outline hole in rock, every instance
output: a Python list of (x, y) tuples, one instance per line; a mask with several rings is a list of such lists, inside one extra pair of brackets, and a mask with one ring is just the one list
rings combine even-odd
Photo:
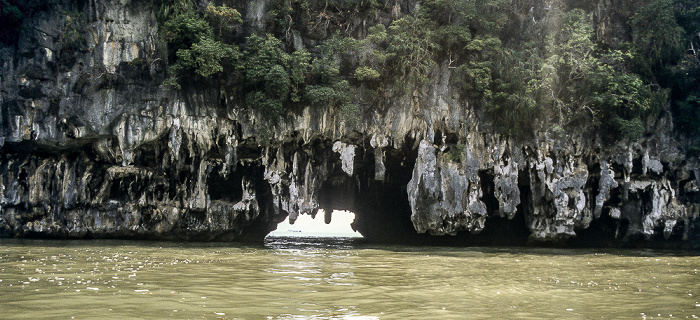
[(282, 222), (278, 224), (277, 229), (268, 234), (268, 237), (326, 237), (331, 238), (350, 237), (359, 238), (363, 236), (352, 229), (351, 224), (355, 219), (355, 214), (348, 211), (332, 211), (330, 223), (326, 224), (326, 215), (323, 210), (319, 210), (314, 219), (309, 215), (303, 214), (298, 216), (295, 222), (291, 225), (288, 217)]

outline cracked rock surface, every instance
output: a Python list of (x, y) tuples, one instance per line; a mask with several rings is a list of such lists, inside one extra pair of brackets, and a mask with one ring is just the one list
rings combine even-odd
[[(511, 237), (516, 244), (547, 242), (610, 245), (632, 243), (700, 248), (700, 162), (688, 154), (686, 142), (672, 134), (669, 116), (658, 121), (647, 136), (638, 141), (610, 144), (592, 132), (541, 132), (533, 139), (519, 142), (491, 132), (481, 109), (466, 106), (449, 84), (449, 63), (437, 65), (421, 97), (398, 96), (382, 109), (363, 109), (360, 121), (351, 125), (336, 108), (304, 106), (268, 128), (260, 112), (242, 107), (241, 98), (214, 86), (175, 92), (162, 87), (166, 67), (157, 54), (158, 25), (149, 2), (92, 0), (82, 9), (91, 24), (85, 51), (63, 49), (56, 27), (63, 18), (55, 12), (42, 12), (32, 18), (33, 30), (22, 34), (18, 48), (0, 48), (0, 237), (117, 238), (207, 240), (260, 240), (288, 215), (293, 222), (300, 214), (316, 215), (319, 210), (351, 210), (357, 215), (353, 227), (370, 240), (429, 242), (436, 238), (464, 243), (497, 243)], [(250, 5), (243, 15), (251, 26), (265, 25), (261, 5)], [(149, 61), (148, 65), (136, 67), (134, 61)], [(508, 230), (519, 230), (521, 237)]]

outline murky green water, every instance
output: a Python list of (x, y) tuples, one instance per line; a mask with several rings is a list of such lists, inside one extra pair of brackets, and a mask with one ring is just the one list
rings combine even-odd
[(527, 319), (560, 319), (623, 318), (627, 319), (696, 318), (700, 316), (700, 257), (697, 252), (672, 252), (645, 250), (594, 250), (414, 247), (361, 245), (350, 240), (286, 239), (268, 239), (264, 246), (149, 242), (0, 240), (0, 318), (7, 319), (300, 319)]

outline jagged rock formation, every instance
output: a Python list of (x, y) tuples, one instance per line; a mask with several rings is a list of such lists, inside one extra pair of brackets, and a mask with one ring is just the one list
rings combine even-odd
[[(158, 59), (157, 22), (148, 1), (124, 0), (113, 2), (94, 0), (63, 5), (84, 12), (90, 24), (87, 50), (72, 50), (62, 43), (61, 27), (64, 17), (51, 10), (36, 14), (31, 22), (36, 27), (22, 35), (18, 48), (2, 48), (0, 72), (0, 148), (0, 235), (7, 237), (100, 237), (213, 240), (260, 240), (288, 215), (293, 220), (300, 214), (316, 214), (318, 209), (347, 209), (356, 213), (355, 228), (370, 240), (458, 242), (468, 244), (551, 242), (585, 245), (608, 245), (638, 241), (649, 246), (656, 243), (695, 247), (700, 243), (700, 162), (687, 154), (685, 142), (672, 134), (670, 114), (656, 121), (654, 134), (632, 144), (609, 144), (594, 132), (544, 132), (528, 142), (508, 139), (489, 131), (489, 122), (478, 109), (465, 104), (451, 88), (447, 61), (435, 69), (423, 95), (396, 96), (388, 107), (366, 111), (356, 126), (347, 123), (336, 108), (307, 107), (288, 114), (268, 132), (261, 113), (240, 106), (240, 98), (217, 88), (190, 88), (177, 92), (163, 88), (164, 63)], [(253, 27), (264, 24), (264, 1), (253, 1), (245, 15)]]

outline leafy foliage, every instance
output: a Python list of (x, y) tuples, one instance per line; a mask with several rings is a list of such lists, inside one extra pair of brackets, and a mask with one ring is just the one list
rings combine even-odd
[(643, 124), (639, 118), (634, 118), (630, 120), (626, 120), (618, 117), (613, 117), (610, 122), (610, 124), (617, 133), (622, 136), (633, 141), (637, 140), (643, 136), (645, 129)]
[(15, 44), (18, 40), (23, 24), (25, 18), (37, 12), (46, 8), (47, 4), (44, 0), (0, 0), (0, 43), (9, 44), (7, 45)]
[(457, 144), (455, 145), (450, 147), (448, 151), (445, 155), (448, 160), (454, 162), (461, 162), (463, 158), (464, 153), (466, 149), (466, 145), (462, 144)]
[(678, 25), (675, 18), (673, 0), (655, 0), (650, 1), (639, 9), (631, 19), (634, 41), (641, 50), (646, 58), (646, 62), (651, 66), (661, 66), (677, 59), (683, 52), (682, 41), (683, 28)]
[(322, 84), (330, 84), (339, 79), (340, 66), (342, 55), (351, 45), (351, 42), (346, 38), (337, 33), (336, 33), (318, 46), (321, 55), (314, 58), (312, 64), (312, 72), (317, 81)]
[(173, 66), (171, 70), (183, 72), (191, 71), (203, 77), (208, 77), (223, 71), (226, 64), (230, 65), (240, 57), (237, 47), (229, 45), (219, 42), (207, 37), (202, 39), (198, 42), (193, 44), (190, 49), (181, 49), (177, 51), (177, 63)]
[(396, 55), (387, 51), (388, 41), (388, 36), (387, 31), (384, 25), (379, 24), (369, 28), (367, 37), (361, 40), (353, 41), (352, 48), (354, 54), (357, 59), (358, 65), (354, 73), (354, 78), (360, 81), (370, 82), (375, 81), (380, 79), (387, 69), (387, 62)]
[(210, 3), (205, 10), (205, 15), (212, 26), (217, 32), (218, 37), (221, 38), (233, 32), (235, 24), (242, 22), (241, 15), (236, 9), (230, 8), (225, 5), (221, 6), (215, 6)]
[(289, 93), (291, 83), (290, 78), (286, 70), (280, 65), (274, 65), (268, 72), (265, 76), (264, 80), (265, 84), (265, 88), (268, 95), (272, 97), (276, 98), (281, 101), (286, 100)]
[(267, 14), (272, 23), (268, 32), (282, 36), (286, 39), (290, 39), (292, 29), (314, 37), (326, 38), (338, 31), (344, 29), (356, 19), (373, 19), (377, 17), (382, 6), (378, 0), (350, 0), (328, 1), (296, 0), (272, 0)]
[(155, 0), (155, 5), (157, 9), (156, 16), (158, 20), (161, 25), (168, 22), (171, 18), (180, 16), (187, 13), (192, 12), (194, 7), (194, 2), (191, 0)]
[(341, 80), (329, 86), (321, 85), (312, 85), (307, 88), (305, 98), (314, 105), (321, 106), (343, 106), (349, 102), (349, 98), (348, 94), (349, 88), (349, 83), (345, 80)]
[(367, 66), (361, 66), (356, 69), (354, 75), (355, 79), (359, 80), (360, 81), (370, 81), (379, 79), (380, 75), (380, 73), (376, 70), (371, 67)]
[(349, 82), (340, 76), (340, 63), (343, 53), (351, 47), (353, 43), (337, 34), (335, 34), (319, 46), (321, 56), (314, 58), (312, 65), (312, 74), (317, 84), (308, 86), (305, 95), (305, 99), (313, 105), (322, 106), (343, 107), (350, 102), (349, 93)]
[(494, 62), (492, 87), (493, 95), (492, 99), (486, 99), (487, 110), (491, 113), (498, 132), (505, 135), (520, 137), (536, 128), (538, 120), (542, 118), (544, 105), (551, 98), (547, 94), (546, 88), (542, 84), (541, 76), (543, 72), (541, 67), (542, 61), (535, 50), (524, 51), (506, 50), (497, 56)]
[[(179, 89), (181, 80), (185, 75), (193, 73), (206, 78), (223, 72), (226, 67), (232, 68), (240, 57), (240, 52), (237, 46), (227, 44), (218, 40), (213, 31), (211, 23), (191, 10), (178, 15), (164, 24), (167, 39), (170, 45), (171, 60), (176, 62), (169, 67), (171, 77), (166, 83), (173, 87)], [(223, 26), (236, 22), (241, 22), (240, 15), (236, 10), (225, 7), (216, 7), (209, 5), (207, 9), (207, 17), (219, 24), (219, 36), (221, 35)]]
[[(267, 114), (270, 119), (275, 119), (279, 117), (283, 103), (288, 101), (295, 102), (300, 101), (299, 92), (305, 81), (310, 65), (310, 54), (302, 49), (290, 55), (281, 49), (281, 41), (270, 34), (263, 36), (253, 35), (247, 38), (247, 47), (244, 53), (244, 58), (241, 65), (246, 87), (255, 94), (254, 99), (246, 97), (246, 101), (249, 106), (257, 107), (255, 103), (261, 104), (262, 108), (268, 110)], [(265, 99), (260, 98), (260, 92), (265, 92)]]
[[(264, 32), (247, 37), (241, 48), (231, 43), (243, 40), (235, 31), (241, 18), (234, 8), (209, 6), (197, 14), (191, 0), (157, 0), (163, 12), (177, 12), (163, 24), (170, 47), (171, 70), (179, 77), (190, 74), (206, 78), (224, 77), (245, 96), (246, 105), (263, 111), (271, 119), (279, 118), (284, 109), (299, 103), (336, 107), (350, 118), (357, 118), (358, 103), (381, 104), (392, 90), (399, 94), (428, 85), (433, 71), (451, 72), (449, 77), (464, 99), (470, 99), (471, 105), (482, 108), (493, 121), (495, 131), (511, 137), (525, 137), (541, 129), (562, 132), (572, 126), (588, 126), (592, 129), (604, 128), (624, 139), (636, 140), (644, 134), (646, 118), (657, 116), (661, 109), (672, 106), (679, 129), (700, 141), (700, 61), (700, 4), (690, 0), (644, 0), (630, 17), (631, 43), (604, 43), (597, 37), (591, 15), (580, 9), (568, 9), (569, 3), (561, 3), (539, 13), (533, 14), (527, 1), (486, 0), (422, 0), (416, 11), (408, 13), (390, 5), (382, 7), (377, 0), (315, 1), (309, 0), (272, 0), (268, 16), (272, 22)], [(292, 35), (302, 33), (318, 44), (306, 50), (289, 50), (300, 46)], [(530, 20), (530, 14), (539, 15), (532, 32), (512, 32)], [(365, 97), (378, 100), (367, 103)]]
[(257, 109), (261, 111), (264, 117), (274, 120), (281, 114), (283, 108), (282, 103), (279, 99), (270, 98), (264, 93), (260, 91), (252, 91), (246, 95), (246, 104)]
[(389, 27), (389, 40), (388, 51), (394, 58), (393, 67), (397, 80), (396, 84), (400, 86), (404, 85), (406, 80), (419, 86), (427, 84), (428, 80), (428, 73), (435, 64), (433, 57), (438, 46), (433, 40), (434, 23), (429, 20), (410, 16), (394, 21)]
[[(697, 115), (699, 106), (696, 100), (700, 93), (700, 5), (697, 1), (681, 0), (651, 0), (639, 8), (630, 23), (633, 30), (635, 49), (640, 53), (636, 60), (635, 71), (654, 85), (668, 90), (662, 90), (662, 95), (671, 98), (676, 127), (693, 139), (694, 145), (700, 147), (700, 133), (697, 129), (700, 125)], [(653, 92), (652, 96), (658, 96), (660, 92)]]
[(299, 50), (292, 53), (289, 67), (290, 87), (290, 100), (293, 102), (300, 102), (300, 92), (302, 87), (305, 83), (308, 74), (311, 67), (310, 61), (312, 60), (309, 52), (305, 50)]
[[(492, 68), (491, 79), (477, 68), (461, 67), (472, 81), (464, 81), (468, 90), (481, 89), (488, 108), (495, 119), (497, 131), (507, 135), (520, 136), (539, 128), (553, 126), (562, 128), (581, 119), (589, 119), (580, 123), (597, 124), (602, 123), (611, 128), (620, 127), (626, 137), (638, 138), (644, 130), (641, 118), (650, 114), (653, 105), (664, 105), (666, 101), (656, 101), (665, 97), (662, 92), (653, 92), (640, 76), (628, 71), (634, 54), (628, 51), (601, 49), (595, 41), (591, 21), (581, 9), (574, 9), (568, 12), (558, 13), (561, 23), (552, 32), (543, 34), (543, 40), (534, 41), (519, 48), (494, 48), (497, 58), (492, 65), (484, 62), (483, 69)], [(490, 79), (492, 84), (490, 90), (485, 88)], [(536, 45), (542, 42), (547, 45), (543, 46)]]
[(207, 21), (202, 18), (195, 13), (190, 11), (176, 16), (172, 19), (167, 21), (164, 25), (165, 35), (169, 45), (170, 52), (176, 52), (181, 49), (188, 49), (194, 44), (205, 38), (213, 38), (213, 32), (212, 28)]
[[(588, 100), (595, 109), (602, 112), (604, 111), (626, 117), (631, 117), (640, 116), (651, 109), (651, 90), (638, 75), (621, 71), (613, 64), (603, 63), (599, 63), (589, 73), (590, 78), (585, 84), (594, 92)], [(617, 57), (612, 58), (614, 62), (618, 59), (623, 59), (620, 52), (610, 54)]]

